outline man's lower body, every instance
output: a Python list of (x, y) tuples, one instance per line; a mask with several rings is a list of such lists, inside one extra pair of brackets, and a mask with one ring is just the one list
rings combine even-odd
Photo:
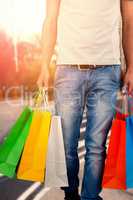
[[(114, 107), (116, 99), (116, 94), (120, 86), (120, 66), (118, 65), (105, 66), (95, 69), (84, 70), (80, 70), (77, 68), (70, 65), (59, 66), (58, 64), (55, 75), (54, 91), (55, 99), (55, 109), (56, 113), (62, 117), (62, 122), (64, 141), (66, 156), (67, 169), (68, 177), (69, 187), (61, 188), (65, 191), (66, 199), (74, 200), (78, 199), (78, 194), (79, 180), (78, 176), (79, 170), (79, 162), (77, 148), (78, 150), (78, 143), (80, 136), (80, 128), (82, 120), (84, 109), (86, 106), (87, 114), (87, 124), (85, 134), (85, 146), (86, 150), (85, 159), (84, 172), (81, 191), (81, 200), (98, 200), (103, 199), (98, 195), (101, 191), (101, 187), (104, 164), (106, 153), (106, 141), (109, 130), (110, 129), (114, 112)], [(73, 195), (76, 193), (75, 198)]]

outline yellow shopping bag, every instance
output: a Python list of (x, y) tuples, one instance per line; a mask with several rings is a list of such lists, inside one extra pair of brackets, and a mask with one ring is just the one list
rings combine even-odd
[(51, 118), (51, 114), (49, 111), (45, 111), (35, 110), (33, 114), (33, 117), (31, 125), (30, 130), (24, 149), (20, 162), (17, 173), (17, 178), (20, 179), (32, 181), (36, 181), (43, 182), (44, 180), (45, 173), (46, 159), (47, 150), (49, 133)]

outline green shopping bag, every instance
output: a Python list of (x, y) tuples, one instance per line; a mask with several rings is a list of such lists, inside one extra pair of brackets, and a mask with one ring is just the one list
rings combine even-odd
[(15, 123), (10, 130), (0, 146), (0, 173), (1, 173), (6, 176), (10, 177), (14, 177), (16, 168), (20, 158), (25, 142), (28, 135), (30, 126), (32, 119), (32, 111), (27, 105), (23, 110), (21, 114)]

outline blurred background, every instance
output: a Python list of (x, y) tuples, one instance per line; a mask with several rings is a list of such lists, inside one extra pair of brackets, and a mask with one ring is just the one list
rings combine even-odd
[[(24, 100), (31, 95), (33, 91), (37, 88), (36, 82), (38, 78), (40, 71), (42, 59), (41, 54), (41, 36), (42, 28), (45, 17), (45, 0), (0, 0), (0, 143), (6, 135), (8, 131), (17, 118), (21, 112), (23, 106), (23, 102), (19, 101), (20, 97), (24, 98)], [(16, 180), (14, 179), (9, 179), (0, 174), (0, 200), (58, 200), (63, 200), (63, 194), (61, 190), (57, 189), (49, 188), (44, 188), (43, 184)], [(81, 135), (79, 143), (79, 147), (78, 151), (81, 165), (80, 175), (80, 179), (82, 178), (84, 158), (85, 151), (84, 142), (84, 135), (86, 127), (86, 114), (84, 113), (81, 129), (80, 128)], [(107, 190), (102, 192), (103, 197), (107, 200), (118, 200), (119, 198), (122, 200), (132, 200), (133, 198), (132, 193), (126, 193), (122, 191), (117, 191)], [(49, 100), (53, 99), (53, 82), (55, 69), (56, 57), (54, 54), (49, 68), (51, 76), (49, 82)], [(51, 101), (49, 106), (53, 107), (52, 101)]]
[[(43, 24), (45, 17), (45, 0), (39, 0), (35, 1), (31, 0), (0, 0), (0, 100), (4, 99), (8, 90), (8, 97), (17, 99), (22, 93), (22, 86), (23, 88), (23, 93), (33, 91), (37, 87), (36, 83), (40, 70), (42, 57), (41, 59), (41, 33)], [(51, 78), (49, 81), (49, 87), (51, 88), (53, 84), (53, 80), (55, 68), (55, 57), (53, 54), (53, 58), (50, 66), (50, 70)], [(50, 98), (52, 98), (52, 88), (50, 91), (51, 93)]]

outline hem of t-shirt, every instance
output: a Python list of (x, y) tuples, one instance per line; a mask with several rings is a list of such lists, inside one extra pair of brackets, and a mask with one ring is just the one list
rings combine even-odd
[(84, 65), (121, 65), (121, 63), (120, 59), (104, 59), (103, 61), (99, 60), (100, 61), (92, 60), (88, 59), (87, 61), (83, 60), (75, 60), (77, 61), (73, 60), (68, 60), (70, 61), (63, 60), (59, 60), (57, 59), (56, 65), (77, 65), (75, 64)]

